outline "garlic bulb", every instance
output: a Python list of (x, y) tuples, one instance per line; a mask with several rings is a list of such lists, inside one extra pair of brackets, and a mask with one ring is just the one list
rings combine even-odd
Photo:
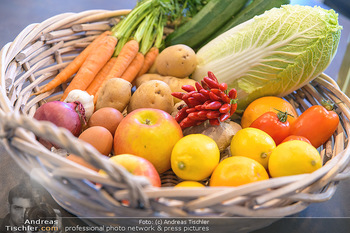
[(79, 101), (83, 106), (85, 110), (85, 115), (87, 120), (90, 118), (93, 113), (94, 109), (94, 97), (93, 95), (89, 95), (86, 91), (76, 89), (71, 91), (70, 91), (64, 102), (70, 102)]

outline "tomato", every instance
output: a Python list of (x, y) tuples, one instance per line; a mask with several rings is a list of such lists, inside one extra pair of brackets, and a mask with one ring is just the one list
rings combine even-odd
[(284, 112), (279, 112), (277, 113), (275, 112), (270, 111), (263, 114), (255, 120), (254, 120), (250, 126), (250, 127), (257, 128), (265, 132), (271, 136), (277, 145), (281, 143), (286, 137), (290, 135), (290, 125), (288, 121), (287, 120), (288, 113)]
[(287, 137), (280, 143), (283, 143), (289, 141), (297, 140), (304, 141), (310, 144), (311, 146), (311, 143), (306, 137), (294, 135), (291, 135)]
[(241, 120), (241, 124), (242, 128), (245, 128), (250, 126), (252, 122), (264, 113), (269, 111), (278, 112), (278, 110), (284, 112), (288, 112), (287, 122), (288, 121), (290, 125), (294, 122), (298, 115), (297, 112), (291, 103), (284, 99), (276, 96), (265, 96), (257, 99), (250, 103), (246, 109), (245, 109)]
[(326, 142), (330, 138), (337, 128), (339, 123), (339, 118), (338, 114), (334, 111), (332, 106), (328, 104), (328, 105), (324, 104), (324, 106), (318, 105), (312, 106), (302, 113), (291, 126), (291, 135), (296, 135), (305, 137), (310, 141), (313, 146), (317, 148)]

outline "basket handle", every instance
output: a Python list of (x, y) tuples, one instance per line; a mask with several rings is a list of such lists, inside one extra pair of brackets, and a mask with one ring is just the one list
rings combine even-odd
[[(62, 166), (71, 166), (73, 162), (64, 158), (59, 159), (57, 155), (38, 143), (35, 136), (43, 138), (57, 145), (61, 148), (82, 158), (97, 168), (106, 171), (106, 176), (88, 169), (84, 178), (84, 172), (86, 168), (80, 165), (76, 164), (75, 169), (81, 168), (80, 174), (83, 174), (82, 180), (89, 176), (89, 181), (98, 183), (103, 190), (104, 180), (108, 187), (108, 191), (113, 198), (114, 193), (123, 189), (123, 186), (130, 194), (130, 204), (134, 207), (150, 208), (150, 203), (143, 190), (144, 186), (151, 186), (147, 179), (134, 176), (121, 166), (108, 161), (106, 156), (102, 155), (93, 147), (89, 144), (77, 138), (68, 130), (62, 127), (58, 127), (52, 123), (47, 121), (39, 121), (31, 117), (15, 112), (6, 113), (0, 110), (0, 128), (2, 132), (1, 136), (3, 140), (1, 140), (7, 150), (12, 150), (13, 154), (17, 153), (22, 151), (25, 156), (29, 154), (37, 155), (38, 151), (38, 147), (33, 146), (33, 151), (27, 151), (31, 148), (24, 145), (30, 143), (40, 146), (40, 150), (41, 154), (46, 154), (44, 158), (60, 160)], [(77, 171), (73, 171), (73, 178), (76, 179)], [(23, 139), (23, 147), (17, 138)], [(90, 172), (95, 173), (94, 176), (89, 175)], [(69, 172), (64, 175), (69, 178)], [(20, 131), (17, 129), (24, 129), (25, 131)], [(54, 168), (52, 174), (56, 173)], [(58, 166), (57, 170), (61, 170)], [(18, 159), (15, 161), (18, 163)]]

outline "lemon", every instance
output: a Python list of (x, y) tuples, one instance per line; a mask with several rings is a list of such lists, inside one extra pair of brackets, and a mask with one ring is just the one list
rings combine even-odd
[(212, 174), (210, 181), (210, 186), (238, 186), (258, 181), (265, 180), (269, 179), (269, 175), (265, 169), (261, 164), (254, 160), (250, 158), (241, 156), (235, 156), (227, 158), (220, 162), (218, 166), (217, 166)]
[(248, 127), (240, 130), (235, 134), (231, 141), (230, 149), (232, 156), (242, 156), (251, 158), (263, 165), (266, 170), (268, 166), (268, 162), (271, 152), (277, 147), (272, 137), (265, 132), (261, 130), (256, 128), (252, 128)]
[(294, 140), (285, 142), (277, 146), (273, 151), (271, 155), (269, 160), (268, 167), (271, 177), (277, 177), (295, 175), (307, 173), (310, 173), (318, 169), (322, 166), (322, 161), (319, 153), (315, 147), (306, 142), (298, 140)]
[(175, 188), (182, 187), (190, 188), (193, 187), (193, 188), (196, 187), (205, 187), (202, 183), (195, 181), (183, 181), (174, 186)]
[(172, 151), (171, 158), (171, 167), (174, 173), (179, 177), (184, 180), (188, 180), (197, 181), (202, 180), (210, 176), (212, 172), (219, 162), (220, 158), (220, 152), (218, 147), (216, 143), (213, 139), (208, 136), (201, 134), (190, 134), (180, 139), (175, 145)]

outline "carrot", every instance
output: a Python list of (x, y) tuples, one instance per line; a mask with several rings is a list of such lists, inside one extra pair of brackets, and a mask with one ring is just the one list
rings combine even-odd
[(106, 31), (100, 35), (96, 38), (71, 62), (52, 80), (44, 86), (44, 88), (33, 94), (37, 95), (51, 90), (62, 84), (67, 81), (70, 77), (76, 73), (82, 65), (90, 53), (95, 48), (97, 44), (101, 42), (102, 39), (111, 34), (111, 32), (110, 31)]
[(111, 57), (110, 59), (98, 73), (90, 84), (86, 90), (87, 93), (95, 96), (98, 89), (102, 84), (103, 81), (110, 71), (117, 59), (117, 57)]
[(65, 99), (70, 91), (75, 89), (84, 90), (88, 87), (97, 74), (113, 55), (115, 47), (118, 41), (116, 37), (112, 36), (107, 36), (100, 42), (88, 56), (77, 73), (72, 80), (64, 92), (61, 98), (61, 102)]
[(130, 40), (123, 46), (117, 58), (116, 62), (112, 68), (109, 74), (107, 75), (105, 80), (109, 80), (110, 78), (119, 77), (122, 75), (138, 53), (139, 47), (139, 43), (135, 40)]
[(146, 53), (143, 65), (141, 69), (137, 75), (137, 77), (141, 76), (142, 75), (148, 71), (155, 61), (159, 53), (159, 49), (157, 47), (153, 47)]
[(139, 52), (122, 75), (121, 78), (127, 81), (132, 82), (136, 77), (144, 63), (145, 58), (143, 54), (140, 52)]
[[(135, 40), (130, 40), (123, 46), (118, 56), (116, 61), (111, 69), (109, 73), (104, 79), (102, 82), (100, 82), (93, 80), (91, 84), (90, 83), (91, 88), (96, 88), (95, 85), (98, 86), (97, 89), (98, 90), (103, 84), (105, 82), (112, 78), (119, 77), (122, 75), (138, 53), (139, 47), (139, 43)], [(98, 92), (97, 90), (94, 100), (96, 102), (98, 94)]]

